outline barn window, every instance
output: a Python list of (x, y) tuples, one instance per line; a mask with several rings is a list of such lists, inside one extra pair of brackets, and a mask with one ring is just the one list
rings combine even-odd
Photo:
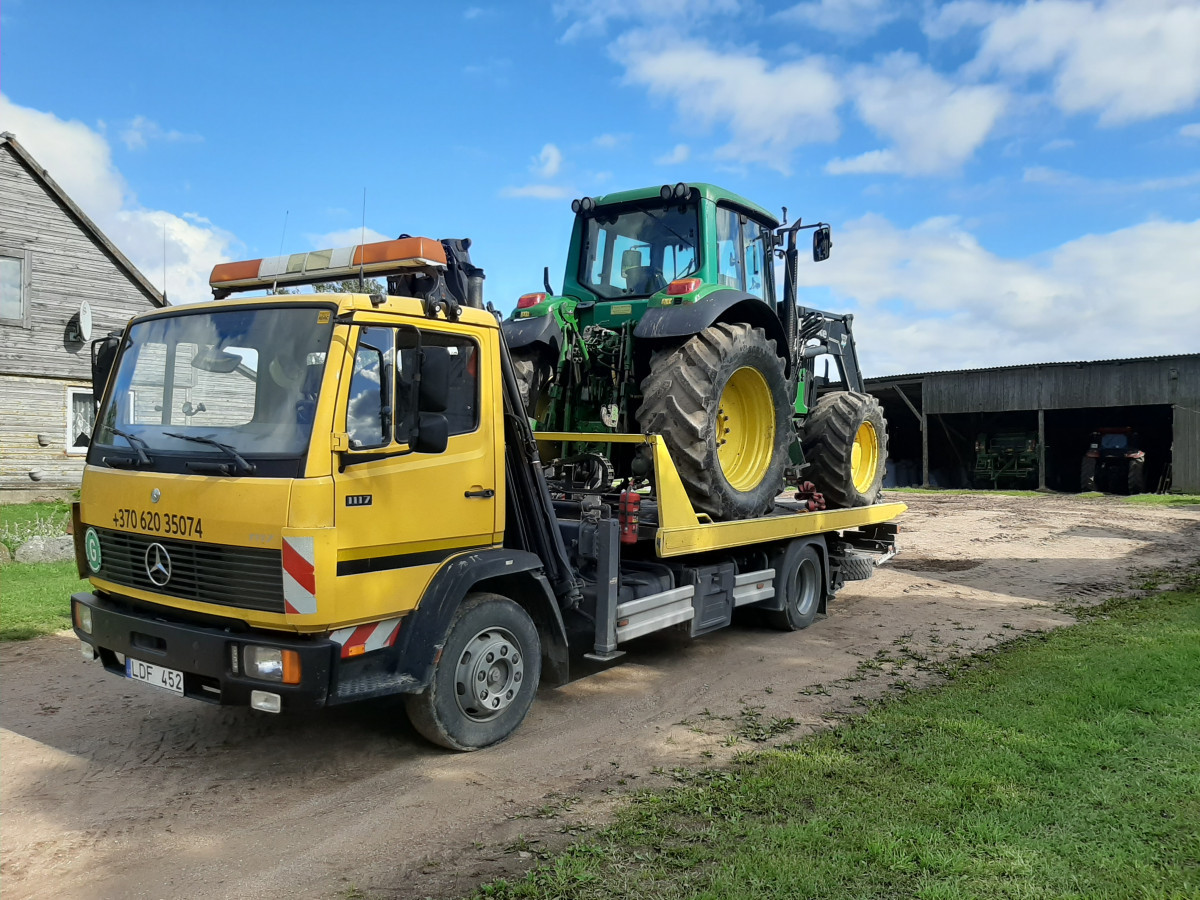
[(95, 421), (95, 405), (92, 389), (68, 387), (67, 407), (66, 452), (73, 455), (81, 455), (87, 452), (87, 444), (90, 439)]
[(0, 252), (0, 322), (24, 327), (28, 326), (29, 302), (30, 253), (8, 253)]

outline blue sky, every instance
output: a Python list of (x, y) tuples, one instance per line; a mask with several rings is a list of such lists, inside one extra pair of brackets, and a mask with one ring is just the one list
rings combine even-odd
[(473, 256), (488, 272), (487, 297), (507, 311), (520, 293), (540, 287), (543, 264), (560, 283), (574, 197), (678, 180), (718, 182), (765, 206), (834, 225), (833, 258), (801, 267), (809, 303), (853, 312), (867, 374), (1200, 351), (1200, 2), (891, 2), (844, 0), (780, 3), (704, 0), (519, 3), (85, 2), (6, 0), (0, 10), (0, 129), (11, 130), (156, 285), (163, 283), (163, 231), (167, 236), (166, 287), (174, 302), (203, 299), (214, 262), (358, 243), (365, 187), (368, 238), (408, 233), (473, 238)]

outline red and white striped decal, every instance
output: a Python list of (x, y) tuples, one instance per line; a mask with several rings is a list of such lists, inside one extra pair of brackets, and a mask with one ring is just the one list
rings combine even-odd
[(285, 611), (290, 614), (314, 614), (317, 610), (315, 591), (315, 560), (314, 537), (284, 537), (282, 543), (283, 589), (285, 604)]
[(380, 622), (348, 627), (333, 631), (330, 635), (331, 640), (341, 645), (341, 658), (348, 658), (390, 646), (395, 642), (402, 618), (392, 618)]

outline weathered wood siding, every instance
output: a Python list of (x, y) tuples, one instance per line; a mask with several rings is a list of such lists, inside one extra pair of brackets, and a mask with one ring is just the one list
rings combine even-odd
[(100, 240), (6, 143), (0, 144), (0, 251), (28, 261), (25, 325), (0, 323), (0, 503), (68, 493), (79, 486), (84, 457), (66, 452), (69, 387), (90, 388), (90, 345), (67, 339), (68, 325), (84, 299), (91, 305), (94, 337), (123, 328), (130, 317), (154, 307), (156, 302), (116, 259)]
[(84, 299), (92, 306), (94, 337), (119, 329), (134, 315), (154, 307), (152, 301), (95, 239), (6, 145), (0, 151), (0, 250), (13, 254), (29, 251), (31, 262), (28, 328), (0, 323), (0, 373), (90, 380), (90, 347), (84, 343), (66, 341), (67, 325)]
[(67, 453), (68, 387), (91, 389), (87, 381), (0, 375), (0, 469), (0, 502), (31, 499), (35, 496), (61, 495), (79, 488), (85, 457)]

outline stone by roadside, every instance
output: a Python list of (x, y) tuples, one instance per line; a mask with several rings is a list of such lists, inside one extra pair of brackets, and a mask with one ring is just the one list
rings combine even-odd
[(15, 553), (15, 561), (25, 563), (54, 562), (70, 560), (74, 558), (74, 545), (73, 538), (69, 535), (46, 537), (39, 536), (32, 538), (20, 546)]

